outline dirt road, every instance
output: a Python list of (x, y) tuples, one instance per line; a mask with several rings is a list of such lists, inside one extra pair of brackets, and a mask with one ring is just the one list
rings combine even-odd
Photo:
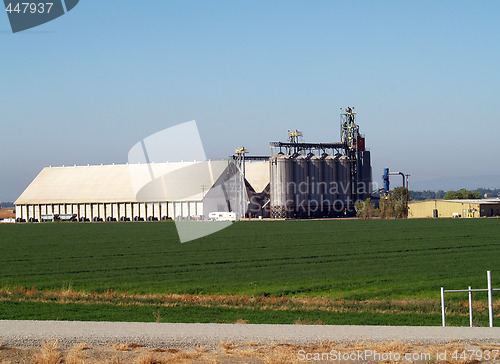
[(397, 341), (407, 343), (429, 343), (438, 344), (452, 341), (467, 342), (499, 343), (500, 339), (500, 328), (436, 327), (345, 326), (315, 325), (264, 325), (242, 324), (203, 324), (155, 323), (95, 322), (34, 321), (0, 321), (0, 342), (13, 346), (26, 346), (39, 345), (42, 341), (57, 340), (61, 346), (70, 346), (79, 342), (85, 342), (91, 345), (107, 345), (111, 343), (121, 343), (132, 342), (149, 346), (155, 346), (183, 348), (197, 346), (214, 346), (227, 341), (237, 342), (282, 343), (305, 345), (329, 341), (346, 343), (363, 341), (380, 342)]

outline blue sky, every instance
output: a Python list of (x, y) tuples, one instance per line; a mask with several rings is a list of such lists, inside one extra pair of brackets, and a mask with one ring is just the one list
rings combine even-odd
[(167, 127), (193, 119), (197, 121), (207, 156), (213, 158), (226, 157), (242, 144), (253, 154), (269, 154), (269, 141), (284, 140), (288, 129), (296, 128), (304, 132), (305, 141), (338, 141), (339, 107), (356, 106), (358, 121), (371, 151), (374, 179), (379, 182), (383, 167), (412, 174), (412, 181), (425, 187), (425, 180), (483, 175), (499, 175), (498, 162), (500, 59), (500, 1), (488, 1), (180, 1), (82, 0), (71, 12), (51, 22), (28, 31), (12, 34), (6, 13), (0, 11), (0, 111), (0, 172), (0, 201), (14, 201), (44, 166), (55, 165), (125, 163), (129, 149), (139, 140)]

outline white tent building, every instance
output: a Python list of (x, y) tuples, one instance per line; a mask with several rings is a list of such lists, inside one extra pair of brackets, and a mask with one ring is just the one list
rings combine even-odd
[[(145, 220), (149, 218), (161, 219), (167, 217), (175, 219), (189, 218), (200, 219), (205, 215), (203, 200), (205, 196), (214, 186), (216, 182), (227, 170), (230, 160), (216, 160), (214, 161), (111, 165), (51, 167), (44, 168), (15, 202), (17, 219), (41, 221), (55, 215), (91, 220), (100, 219), (105, 220), (136, 219), (141, 218)], [(269, 165), (267, 161), (246, 162), (246, 184), (257, 193), (262, 192), (269, 183)]]

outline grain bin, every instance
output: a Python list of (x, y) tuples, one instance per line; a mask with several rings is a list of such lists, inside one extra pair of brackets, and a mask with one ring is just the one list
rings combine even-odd
[(299, 216), (304, 215), (307, 211), (307, 207), (309, 203), (308, 184), (307, 180), (308, 172), (308, 168), (307, 161), (305, 157), (299, 154), (294, 160), (294, 174), (295, 200), (296, 204), (295, 209), (295, 214)]
[(270, 200), (271, 216), (277, 218), (283, 218), (288, 216), (288, 212), (293, 203), (293, 187), (290, 182), (293, 181), (293, 167), (291, 157), (282, 153), (280, 153), (270, 158), (270, 177), (271, 181)]
[(370, 151), (365, 151), (358, 154), (358, 199), (363, 200), (367, 198), (371, 197), (372, 187), (372, 176), (370, 155)]
[(327, 202), (329, 210), (330, 216), (335, 208), (335, 206), (339, 197), (338, 188), (338, 156), (327, 156), (324, 161), (324, 179), (327, 186), (326, 193)]

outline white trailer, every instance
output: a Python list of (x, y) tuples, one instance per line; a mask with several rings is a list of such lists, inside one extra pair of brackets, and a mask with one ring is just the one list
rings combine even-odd
[(209, 214), (209, 219), (215, 221), (236, 221), (236, 213), (234, 212), (212, 212), (210, 213)]

